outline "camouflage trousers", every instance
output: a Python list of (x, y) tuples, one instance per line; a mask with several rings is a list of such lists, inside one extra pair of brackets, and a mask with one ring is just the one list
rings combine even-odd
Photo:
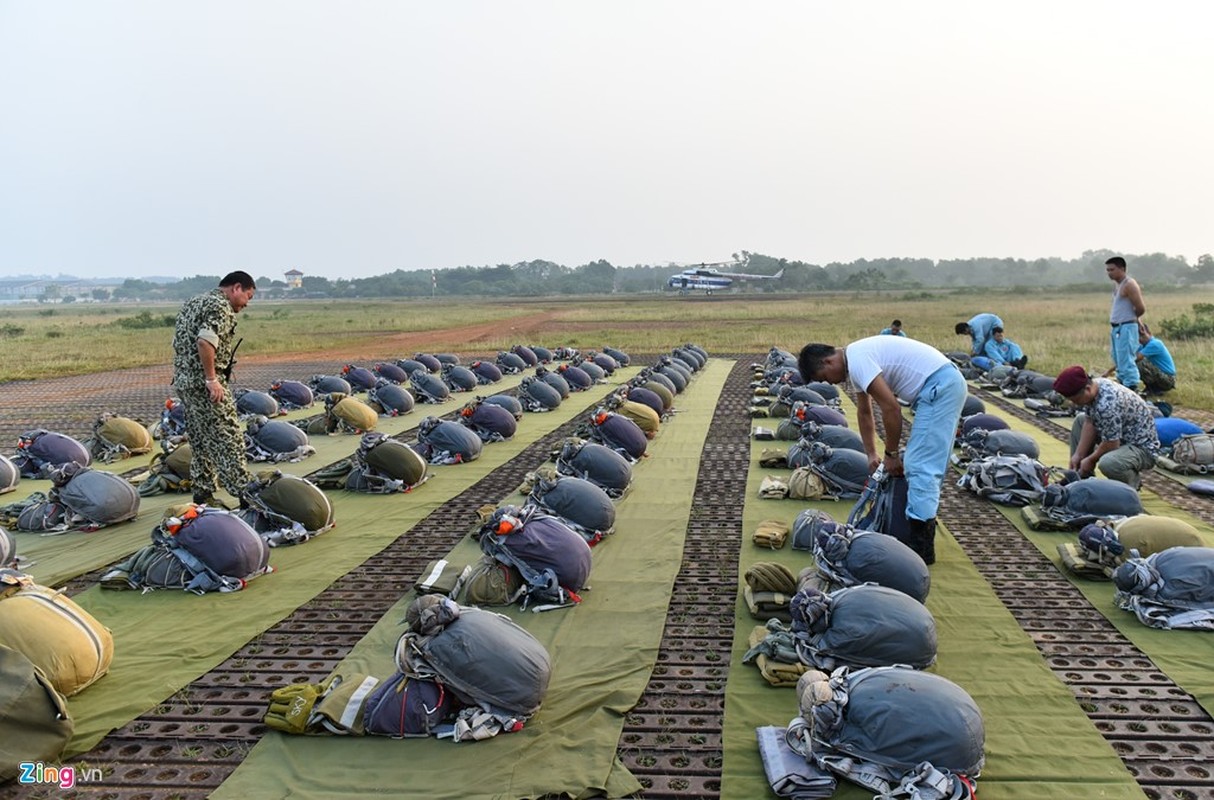
[(196, 495), (212, 494), (220, 485), (234, 496), (239, 497), (253, 477), (247, 468), (244, 433), (232, 395), (226, 387), (223, 401), (214, 404), (205, 390), (187, 389), (177, 386), (177, 393), (184, 405), (186, 433), (192, 449), (191, 470), (191, 484)]
[(1175, 386), (1175, 376), (1167, 374), (1153, 363), (1145, 358), (1138, 362), (1141, 377), (1147, 392), (1162, 393), (1172, 390)]

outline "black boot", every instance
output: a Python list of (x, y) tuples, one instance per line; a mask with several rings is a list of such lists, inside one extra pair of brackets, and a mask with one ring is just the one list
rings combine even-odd
[(195, 491), (193, 494), (193, 503), (200, 505), (212, 505), (214, 502), (213, 494), (208, 491)]
[(919, 555), (927, 565), (931, 565), (935, 562), (934, 540), (936, 528), (936, 518), (927, 521), (908, 518), (911, 541), (907, 543), (915, 553)]

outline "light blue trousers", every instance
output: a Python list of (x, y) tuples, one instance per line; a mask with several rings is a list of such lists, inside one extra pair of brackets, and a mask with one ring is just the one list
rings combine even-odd
[(929, 376), (913, 405), (914, 417), (903, 462), (908, 483), (907, 518), (929, 521), (937, 516), (942, 480), (948, 468), (958, 422), (968, 392), (966, 382), (957, 368), (949, 363)]
[(1137, 322), (1126, 322), (1110, 328), (1111, 354), (1116, 368), (1118, 381), (1124, 386), (1136, 388), (1141, 378), (1136, 359), (1137, 350), (1139, 346)]

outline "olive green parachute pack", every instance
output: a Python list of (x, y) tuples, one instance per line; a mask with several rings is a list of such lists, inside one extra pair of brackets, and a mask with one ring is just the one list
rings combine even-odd
[(83, 690), (107, 673), (114, 654), (114, 643), (110, 631), (89, 613), (61, 592), (39, 585), (29, 576), (15, 570), (0, 570), (0, 645), (16, 650), (28, 658), (63, 696), (71, 696)]
[(1128, 559), (1135, 556), (1146, 557), (1173, 547), (1201, 547), (1203, 542), (1197, 530), (1185, 520), (1155, 515), (1138, 515), (1111, 523), (1102, 520), (1090, 524), (1081, 529), (1075, 542), (1059, 544), (1057, 548), (1064, 566), (1078, 576), (1099, 580), (1111, 579), (1115, 570)]
[(309, 479), (320, 488), (333, 488), (366, 493), (387, 494), (398, 492), (408, 492), (428, 479), (426, 460), (407, 444), (381, 433), (369, 432), (362, 436), (358, 449), (352, 457), (332, 464), (312, 474)]
[[(188, 442), (184, 442), (154, 455), (150, 464), (149, 469), (137, 490), (140, 495), (145, 497), (158, 495), (167, 492), (176, 492), (183, 493), (191, 491), (191, 481), (190, 472), (192, 456), (192, 449)], [(162, 447), (169, 447), (168, 440), (162, 440)]]
[(247, 506), (237, 513), (272, 547), (302, 543), (333, 528), (335, 521), (332, 504), (320, 488), (306, 479), (283, 473), (279, 470), (268, 470), (258, 473), (241, 494)]
[(89, 448), (93, 460), (105, 463), (151, 452), (152, 446), (152, 436), (146, 427), (137, 420), (107, 412), (100, 415), (93, 424), (91, 436), (83, 440), (82, 444)]
[(321, 415), (293, 423), (301, 427), (309, 434), (353, 433), (358, 434), (374, 430), (378, 422), (378, 414), (371, 406), (359, 399), (341, 392), (332, 392), (324, 395), (325, 411)]
[(38, 762), (58, 762), (74, 731), (74, 725), (64, 697), (38, 667), (27, 657), (15, 649), (0, 644), (0, 715), (0, 784), (18, 777), (23, 763)]

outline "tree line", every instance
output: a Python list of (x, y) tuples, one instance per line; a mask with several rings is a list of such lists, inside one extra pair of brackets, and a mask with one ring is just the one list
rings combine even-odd
[[(738, 266), (719, 269), (769, 275), (784, 270), (782, 280), (746, 283), (746, 291), (761, 293), (828, 291), (901, 290), (972, 287), (998, 288), (1057, 286), (1089, 284), (1104, 276), (1104, 261), (1117, 252), (1091, 249), (1075, 259), (1049, 258), (1032, 259), (982, 258), (940, 260), (904, 258), (867, 259), (817, 264), (744, 251), (732, 255)], [(668, 279), (687, 267), (651, 265), (616, 266), (603, 259), (571, 268), (545, 259), (492, 266), (466, 266), (434, 270), (398, 270), (374, 277), (329, 279), (321, 276), (304, 276), (301, 288), (290, 289), (284, 281), (264, 276), (256, 277), (261, 296), (333, 298), (387, 297), (416, 298), (435, 296), (523, 296), (651, 293), (665, 290)], [(1214, 283), (1214, 256), (1204, 254), (1192, 265), (1182, 256), (1151, 254), (1126, 254), (1132, 276), (1145, 283), (1157, 286)], [(220, 277), (197, 275), (168, 285), (130, 278), (112, 292), (114, 299), (179, 300), (214, 287)]]

